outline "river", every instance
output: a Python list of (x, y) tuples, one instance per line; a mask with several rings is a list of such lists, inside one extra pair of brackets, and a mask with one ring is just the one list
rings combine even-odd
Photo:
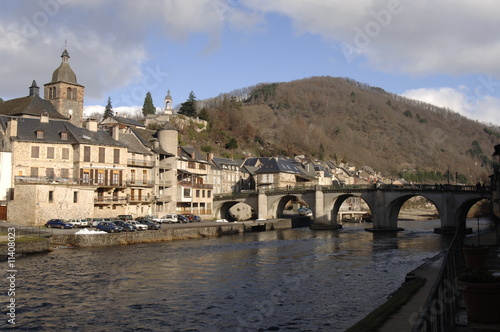
[(391, 234), (378, 234), (364, 231), (372, 224), (345, 224), (343, 229), (335, 231), (312, 231), (307, 228), (290, 229), (212, 238), (84, 249), (59, 249), (47, 254), (33, 255), (18, 260), (18, 272), (16, 280), (16, 326), (29, 331), (260, 331), (272, 330), (287, 331), (343, 331), (386, 300), (403, 282), (406, 274), (445, 248), (450, 238), (433, 233), (433, 228), (439, 226), (439, 221), (400, 221), (398, 225), (405, 231)]

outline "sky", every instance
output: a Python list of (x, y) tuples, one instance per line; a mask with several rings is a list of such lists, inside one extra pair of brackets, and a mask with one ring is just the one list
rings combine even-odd
[(163, 107), (166, 94), (169, 89), (175, 106), (185, 101), (192, 90), (199, 100), (262, 83), (285, 82), (315, 76), (347, 77), (390, 92), (448, 108), (469, 118), (489, 124), (499, 125), (500, 89), (500, 0), (352, 0), (140, 0), (1, 0), (0, 6), (0, 98), (6, 100), (26, 96), (33, 79), (40, 86), (50, 81), (54, 70), (59, 66), (64, 48), (70, 53), (70, 64), (77, 77), (78, 83), (85, 86), (85, 112), (103, 111), (109, 97), (116, 113), (140, 112), (147, 92), (151, 92), (155, 107)]

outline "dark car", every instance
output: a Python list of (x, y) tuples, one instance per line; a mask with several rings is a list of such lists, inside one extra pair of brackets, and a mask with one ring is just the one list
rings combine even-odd
[(113, 220), (112, 222), (117, 226), (122, 227), (123, 231), (126, 232), (133, 232), (137, 230), (137, 227), (126, 222), (121, 220)]
[(184, 216), (179, 214), (177, 217), (178, 218), (178, 222), (181, 223), (189, 223), (189, 219), (188, 218)]
[(96, 229), (110, 233), (120, 232), (124, 229), (121, 227), (116, 225), (112, 222), (100, 222), (96, 227)]
[(66, 222), (62, 219), (52, 219), (48, 221), (47, 222), (45, 225), (47, 228), (58, 228), (63, 229), (65, 228), (70, 229), (74, 227), (74, 225)]
[(141, 223), (148, 226), (148, 229), (153, 230), (159, 230), (161, 227), (161, 225), (152, 221), (145, 219), (140, 220), (140, 224)]
[(184, 214), (183, 216), (187, 218), (188, 218), (189, 222), (200, 222), (201, 220), (202, 219), (198, 216), (193, 214)]

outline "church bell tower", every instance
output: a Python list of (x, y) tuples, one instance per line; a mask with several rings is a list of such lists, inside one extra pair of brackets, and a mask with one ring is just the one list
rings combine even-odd
[(53, 73), (51, 82), (44, 84), (44, 98), (52, 103), (56, 110), (70, 120), (69, 121), (80, 128), (83, 124), (84, 86), (77, 83), (76, 75), (70, 67), (69, 62), (70, 57), (68, 52), (65, 48), (61, 56), (62, 60), (60, 65)]

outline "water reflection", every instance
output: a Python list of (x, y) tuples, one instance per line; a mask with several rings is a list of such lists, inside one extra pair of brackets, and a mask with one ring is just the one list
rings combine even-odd
[(437, 223), (401, 222), (406, 231), (390, 235), (364, 232), (365, 225), (350, 225), (339, 231), (311, 231), (305, 228), (192, 240), (145, 244), (106, 248), (58, 250), (46, 255), (39, 255), (20, 260), (21, 279), (18, 300), (23, 326), (34, 331), (57, 330), (69, 330), (130, 331), (138, 329), (156, 331), (228, 331), (278, 328), (282, 331), (342, 331), (379, 304), (402, 283), (406, 274), (445, 247), (448, 240), (431, 232)]

